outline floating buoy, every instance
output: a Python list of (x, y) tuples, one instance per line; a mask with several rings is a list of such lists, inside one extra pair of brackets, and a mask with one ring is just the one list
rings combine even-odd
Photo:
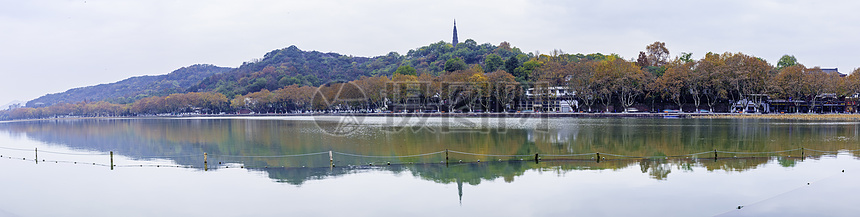
[(478, 163), (480, 163), (480, 160), (477, 160)]
[(387, 165), (391, 165), (391, 163), (389, 162), (387, 162)]
[(845, 171), (846, 170), (842, 170), (843, 174)]
[(462, 163), (462, 160), (459, 160), (458, 163)]

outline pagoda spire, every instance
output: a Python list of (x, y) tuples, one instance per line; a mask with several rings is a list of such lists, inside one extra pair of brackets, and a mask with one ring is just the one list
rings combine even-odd
[(453, 37), (452, 43), (455, 47), (458, 43), (458, 37), (456, 25), (456, 19), (454, 19)]

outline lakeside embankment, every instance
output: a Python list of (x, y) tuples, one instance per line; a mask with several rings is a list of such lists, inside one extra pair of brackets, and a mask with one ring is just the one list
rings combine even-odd
[(790, 114), (694, 114), (689, 117), (692, 118), (715, 119), (769, 119), (792, 120), (833, 120), (856, 121), (860, 121), (860, 114), (813, 114), (795, 113)]
[(137, 119), (182, 118), (187, 118), (204, 117), (209, 118), (254, 117), (275, 117), (348, 116), (379, 117), (453, 117), (478, 118), (482, 117), (497, 118), (608, 118), (685, 118), (708, 119), (769, 119), (792, 120), (827, 120), (850, 121), (860, 121), (860, 114), (758, 114), (736, 113), (306, 113), (294, 114), (272, 113), (270, 114), (235, 114), (213, 115), (173, 115), (151, 116), (132, 116), (110, 117), (70, 117), (39, 119), (28, 119), (0, 121), (0, 123), (10, 122), (52, 120), (89, 119), (124, 119), (128, 118)]
[(855, 120), (860, 121), (860, 114), (805, 114), (801, 113), (797, 114), (760, 114), (738, 113), (404, 113), (395, 113), (355, 114), (348, 113), (344, 114), (324, 114), (327, 115), (346, 115), (369, 116), (379, 116), (383, 117), (387, 116), (404, 117), (414, 116), (421, 117), (528, 117), (541, 118), (539, 117), (554, 118), (570, 117), (577, 118), (686, 118), (709, 119), (773, 119), (796, 120)]

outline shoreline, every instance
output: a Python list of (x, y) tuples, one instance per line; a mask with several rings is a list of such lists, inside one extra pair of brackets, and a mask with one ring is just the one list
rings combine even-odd
[(176, 115), (154, 116), (129, 116), (107, 117), (67, 117), (55, 118), (10, 120), (0, 121), (2, 123), (55, 120), (112, 119), (154, 119), (187, 118), (196, 118), (200, 117), (207, 118), (264, 117), (303, 117), (326, 116), (351, 116), (374, 117), (453, 117), (476, 118), (502, 118), (506, 117), (515, 118), (663, 118), (686, 119), (760, 119), (783, 120), (830, 120), (853, 121), (860, 121), (860, 114), (806, 114), (802, 113), (794, 114), (756, 114), (734, 113), (333, 113), (293, 114), (274, 113), (270, 114), (238, 114), (208, 115), (204, 114), (198, 115)]
[(856, 121), (860, 121), (860, 114), (816, 114), (794, 113), (789, 114), (719, 114), (697, 115), (691, 116), (691, 118), (710, 119), (761, 119), (784, 120), (835, 120)]

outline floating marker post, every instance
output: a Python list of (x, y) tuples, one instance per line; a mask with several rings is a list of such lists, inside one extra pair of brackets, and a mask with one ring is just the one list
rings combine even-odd
[(717, 161), (718, 155), (717, 156), (717, 151), (718, 150), (714, 149), (714, 161)]
[(535, 157), (534, 159), (536, 164), (539, 163), (539, 154), (537, 153), (536, 152)]
[(114, 170), (114, 162), (113, 153), (114, 152), (110, 151), (110, 166), (111, 170)]
[(449, 151), (447, 148), (445, 151), (445, 160), (446, 166), (447, 166), (449, 159)]
[(333, 154), (331, 150), (329, 151), (330, 163), (330, 167), (334, 167), (333, 162)]
[(208, 155), (205, 151), (204, 154), (204, 171), (208, 171)]
[(803, 146), (801, 149), (801, 159), (805, 159), (804, 150)]
[(597, 159), (596, 157), (596, 162), (599, 163), (600, 161), (600, 155), (598, 151), (596, 154)]
[(38, 163), (38, 148), (35, 148), (35, 161), (37, 165)]

